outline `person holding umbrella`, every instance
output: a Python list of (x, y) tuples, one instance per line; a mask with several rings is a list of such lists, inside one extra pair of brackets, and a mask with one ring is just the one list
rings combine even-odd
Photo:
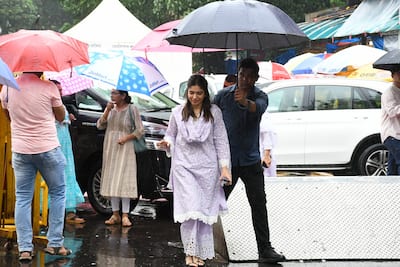
[(19, 261), (31, 261), (33, 254), (33, 235), (31, 217), (31, 207), (36, 175), (38, 170), (47, 184), (51, 203), (49, 215), (49, 228), (47, 234), (48, 244), (44, 252), (54, 255), (66, 256), (71, 254), (71, 250), (63, 246), (63, 231), (65, 211), (65, 171), (66, 160), (61, 150), (58, 138), (54, 119), (60, 122), (64, 120), (65, 112), (61, 97), (56, 86), (52, 82), (40, 80), (44, 72), (23, 72), (17, 80), (20, 90), (16, 90), (12, 88), (3, 89), (0, 94), (1, 104), (11, 122), (12, 158), (12, 165), (14, 170), (16, 191), (15, 218), (19, 256)]
[(393, 49), (382, 56), (373, 63), (373, 68), (385, 70), (390, 70), (393, 81), (391, 85), (382, 93), (381, 100), (381, 109), (382, 113), (381, 118), (381, 138), (382, 142), (389, 151), (387, 171), (387, 175), (400, 175), (400, 97), (400, 49)]
[(266, 204), (265, 184), (259, 149), (259, 142), (260, 124), (261, 118), (267, 107), (268, 103), (268, 96), (255, 86), (255, 82), (259, 79), (259, 67), (256, 61), (250, 58), (246, 58), (240, 62), (238, 74), (238, 82), (234, 85), (222, 89), (214, 98), (214, 103), (221, 109), (228, 134), (231, 154), (232, 176), (232, 185), (225, 187), (225, 193), (228, 198), (240, 176), (245, 186), (252, 214), (253, 225), (255, 232), (259, 256), (259, 262), (278, 262), (286, 260), (284, 256), (277, 253), (271, 245), (268, 222)]
[(400, 65), (391, 69), (391, 74), (393, 81), (389, 88), (382, 93), (381, 100), (382, 119), (381, 122), (381, 139), (383, 143), (388, 150), (389, 151), (387, 175), (400, 175), (400, 119), (399, 121), (400, 113)]

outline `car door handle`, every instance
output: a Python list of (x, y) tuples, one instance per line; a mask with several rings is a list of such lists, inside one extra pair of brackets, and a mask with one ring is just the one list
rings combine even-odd
[(82, 122), (82, 126), (90, 126), (97, 127), (96, 123), (94, 122)]

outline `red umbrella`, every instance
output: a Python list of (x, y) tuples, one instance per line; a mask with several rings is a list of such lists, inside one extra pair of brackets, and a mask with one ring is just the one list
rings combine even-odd
[(51, 30), (20, 30), (17, 32), (0, 36), (0, 56), (13, 72), (26, 71), (61, 71), (75, 66), (89, 63), (88, 48), (87, 44), (73, 38)]
[(259, 72), (259, 76), (268, 80), (274, 80), (291, 79), (291, 76), (284, 66), (278, 63), (269, 61), (263, 61), (258, 63), (260, 69)]
[(163, 24), (155, 28), (148, 34), (131, 48), (134, 50), (149, 52), (203, 52), (224, 51), (220, 49), (211, 49), (193, 48), (185, 46), (179, 45), (171, 45), (168, 41), (164, 39), (167, 35), (175, 26), (179, 24), (181, 20), (175, 20)]

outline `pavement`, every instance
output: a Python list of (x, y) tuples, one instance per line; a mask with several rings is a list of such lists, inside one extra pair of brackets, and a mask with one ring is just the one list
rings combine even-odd
[[(51, 256), (42, 251), (43, 245), (36, 244), (35, 249), (35, 256), (32, 262), (22, 264), (18, 263), (16, 241), (0, 240), (0, 266), (9, 267), (19, 266), (28, 267), (60, 267), (64, 266), (79, 267), (94, 266), (103, 267), (116, 266), (120, 267), (131, 266), (135, 267), (160, 266), (184, 266), (184, 255), (180, 240), (179, 224), (173, 223), (171, 207), (166, 203), (153, 204), (149, 202), (141, 201), (133, 212), (131, 218), (134, 226), (127, 228), (119, 226), (107, 226), (103, 223), (106, 218), (96, 213), (87, 202), (81, 205), (78, 214), (87, 220), (84, 225), (72, 225), (66, 224), (64, 232), (65, 240), (65, 246), (72, 249), (73, 253), (68, 257)], [(255, 267), (268, 266), (297, 267), (340, 267), (344, 266), (355, 267), (379, 267), (400, 266), (400, 261), (293, 261), (276, 264), (264, 264), (253, 262), (229, 262), (218, 255), (214, 259), (206, 262), (206, 266), (215, 267)], [(44, 235), (46, 229), (42, 229)]]

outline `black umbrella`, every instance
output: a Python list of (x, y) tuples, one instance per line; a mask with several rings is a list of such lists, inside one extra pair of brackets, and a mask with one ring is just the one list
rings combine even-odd
[(400, 49), (395, 49), (388, 52), (381, 57), (373, 63), (373, 68), (374, 68), (393, 71), (391, 70), (400, 70)]
[(236, 65), (238, 65), (238, 49), (255, 49), (260, 50), (264, 49), (292, 47), (300, 44), (310, 39), (303, 33), (294, 21), (284, 12), (273, 5), (253, 0), (239, 0), (227, 1), (220, 1), (212, 2), (196, 9), (188, 15), (168, 34), (166, 38), (170, 44), (183, 45), (195, 48), (207, 48), (236, 49)]
[(253, 0), (236, 0), (234, 1), (218, 1), (207, 4), (193, 11), (182, 20), (170, 33), (166, 38), (171, 44), (177, 44), (197, 48), (245, 49), (263, 49), (291, 47), (302, 43), (309, 40), (292, 19), (284, 12), (273, 5)]

